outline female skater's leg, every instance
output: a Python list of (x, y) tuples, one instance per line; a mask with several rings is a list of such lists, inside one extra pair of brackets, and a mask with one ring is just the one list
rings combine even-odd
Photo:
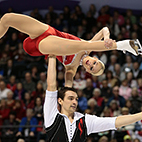
[(39, 49), (41, 53), (46, 54), (63, 55), (68, 55), (75, 54), (82, 51), (94, 51), (98, 52), (102, 51), (117, 50), (124, 50), (130, 52), (135, 55), (137, 56), (139, 54), (138, 51), (140, 45), (141, 47), (141, 45), (137, 43), (139, 42), (135, 42), (130, 40), (126, 40), (118, 42), (116, 42), (114, 41), (111, 48), (107, 49), (105, 46), (105, 45), (104, 41), (95, 41), (89, 42), (84, 40), (80, 41), (76, 40), (72, 40), (59, 37), (51, 35), (43, 39), (39, 44)]
[(48, 25), (44, 24), (33, 18), (22, 14), (8, 13), (4, 15), (0, 20), (0, 38), (6, 33), (9, 27), (15, 28), (15, 29), (19, 30), (19, 31), (29, 35), (32, 38), (34, 38), (40, 35), (48, 29)]

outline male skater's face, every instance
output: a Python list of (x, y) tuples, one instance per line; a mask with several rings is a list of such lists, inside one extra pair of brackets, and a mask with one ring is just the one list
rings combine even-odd
[(76, 110), (78, 103), (78, 96), (75, 92), (71, 91), (67, 91), (65, 94), (64, 100), (61, 100), (60, 105), (61, 103), (61, 112), (70, 113), (74, 113)]

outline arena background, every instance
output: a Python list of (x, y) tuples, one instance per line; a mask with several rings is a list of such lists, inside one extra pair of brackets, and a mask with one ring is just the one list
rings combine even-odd
[(50, 6), (52, 5), (56, 11), (60, 10), (59, 11), (63, 10), (63, 7), (67, 5), (72, 9), (76, 6), (74, 5), (80, 5), (82, 8), (82, 10), (85, 14), (88, 11), (90, 4), (95, 4), (97, 10), (100, 10), (101, 7), (105, 5), (109, 5), (110, 7), (122, 9), (130, 9), (138, 11), (142, 11), (141, 4), (142, 6), (142, 1), (140, 0), (39, 0), (41, 1), (37, 0), (0, 0), (0, 8), (2, 12), (6, 12), (9, 7), (12, 7), (14, 10), (18, 12), (22, 12), (29, 13), (28, 11), (30, 11), (35, 8), (39, 8), (38, 9), (43, 11), (43, 12), (47, 11), (46, 9)]
[[(15, 30), (10, 28), (8, 32), (4, 38), (0, 40), (0, 137), (2, 142), (16, 142), (18, 138), (17, 134), (20, 128), (24, 127), (21, 122), (22, 118), (26, 116), (26, 110), (31, 108), (36, 112), (34, 116), (39, 122), (32, 126), (27, 124), (24, 130), (33, 127), (35, 134), (34, 139), (29, 136), (21, 137), (28, 142), (45, 142), (48, 136), (45, 133), (43, 127), (43, 111), (37, 112), (36, 107), (36, 98), (40, 97), (42, 100), (41, 106), (43, 106), (45, 90), (46, 90), (46, 72), (48, 67), (47, 63), (44, 59), (44, 57), (32, 57), (28, 55), (22, 50), (21, 52), (22, 42), (27, 36), (20, 33)], [(97, 56), (105, 63), (106, 67), (105, 73), (99, 77), (93, 77), (86, 73), (83, 68), (80, 67), (74, 79), (74, 88), (78, 89), (80, 95), (78, 112), (84, 112), (104, 117), (110, 117), (132, 113), (131, 114), (142, 111), (142, 56), (136, 57), (128, 53), (126, 55), (121, 52), (117, 52), (109, 51), (111, 52), (92, 53), (93, 56)], [(142, 0), (0, 0), (0, 17), (11, 9), (14, 12), (30, 15), (36, 7), (39, 11), (38, 14), (42, 16), (41, 21), (46, 23), (45, 15), (49, 12), (48, 8), (52, 5), (54, 9), (53, 12), (56, 16), (63, 12), (64, 6), (69, 6), (71, 10), (70, 15), (75, 12), (75, 7), (79, 5), (85, 18), (80, 19), (78, 26), (68, 19), (62, 22), (61, 21), (61, 26), (56, 24), (56, 19), (52, 19), (51, 25), (60, 30), (64, 30), (88, 40), (97, 32), (104, 26), (98, 24), (98, 22), (93, 26), (87, 15), (91, 4), (95, 4), (98, 16), (92, 18), (95, 22), (99, 15), (102, 7), (108, 5), (109, 7), (108, 15), (113, 18), (115, 9), (125, 20), (128, 18), (126, 13), (128, 9), (132, 10), (132, 16), (136, 17), (135, 22), (127, 25), (125, 24), (126, 20), (121, 26), (116, 24), (118, 28), (117, 30), (108, 22), (105, 26), (111, 27), (111, 30), (117, 31), (119, 29), (119, 33), (111, 33), (111, 37), (116, 40), (122, 40), (133, 37), (133, 33), (136, 33), (136, 37), (142, 42)], [(122, 128), (117, 131), (108, 131), (90, 135), (86, 142), (133, 142), (131, 141), (138, 142), (136, 138), (142, 141), (142, 121)], [(61, 63), (57, 62), (57, 81), (58, 87), (62, 87), (64, 84), (64, 69)], [(5, 85), (5, 90), (8, 89), (6, 93), (13, 97), (1, 97), (2, 92), (2, 85)], [(9, 119), (10, 114), (16, 116), (14, 124), (10, 124)], [(119, 94), (120, 100), (116, 101), (114, 97), (115, 92), (114, 91), (119, 89)], [(31, 88), (26, 84), (27, 78), (31, 78)], [(86, 26), (81, 23), (84, 19), (91, 24)], [(84, 35), (78, 30), (80, 25), (84, 28)], [(17, 40), (13, 42), (12, 36), (15, 32), (17, 36)], [(21, 110), (14, 109), (19, 102), (21, 105)], [(95, 32), (92, 30), (87, 31), (89, 26), (95, 29)], [(22, 91), (17, 89), (20, 84), (22, 87)], [(12, 101), (12, 104), (7, 106), (6, 103)], [(118, 69), (121, 69), (120, 74), (117, 74)], [(117, 63), (117, 72), (114, 68)], [(9, 131), (13, 131), (14, 133), (10, 135)], [(115, 85), (119, 85), (116, 90)], [(23, 94), (18, 97), (18, 93)], [(134, 28), (138, 25), (138, 29)], [(69, 23), (73, 24), (68, 26)], [(93, 107), (91, 106), (93, 102)]]

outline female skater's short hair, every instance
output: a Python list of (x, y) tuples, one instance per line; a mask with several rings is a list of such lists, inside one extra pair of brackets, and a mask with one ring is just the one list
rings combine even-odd
[(99, 60), (100, 64), (101, 62), (102, 67), (98, 72), (94, 74), (95, 73), (90, 73), (95, 76), (99, 76), (102, 75), (105, 69), (105, 66), (103, 62)]

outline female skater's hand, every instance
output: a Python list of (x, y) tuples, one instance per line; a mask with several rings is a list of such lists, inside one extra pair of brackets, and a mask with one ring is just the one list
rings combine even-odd
[(104, 40), (105, 46), (108, 50), (109, 49), (114, 45), (112, 44), (116, 41), (111, 39), (106, 39)]

